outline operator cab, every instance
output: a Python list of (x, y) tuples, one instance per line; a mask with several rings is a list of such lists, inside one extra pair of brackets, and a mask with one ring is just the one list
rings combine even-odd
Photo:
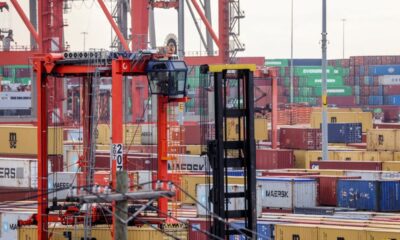
[(184, 61), (159, 60), (157, 61), (150, 61), (147, 66), (147, 75), (149, 83), (151, 93), (153, 94), (162, 95), (175, 98), (184, 97), (186, 96), (186, 83), (187, 73), (188, 69)]

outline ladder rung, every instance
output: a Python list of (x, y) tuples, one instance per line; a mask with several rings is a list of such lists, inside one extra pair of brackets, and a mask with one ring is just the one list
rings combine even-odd
[(246, 112), (245, 111), (244, 109), (227, 109), (224, 113), (224, 117), (228, 118), (243, 117), (244, 117)]
[(243, 141), (224, 141), (224, 149), (233, 149), (231, 150), (238, 149), (243, 149), (244, 143)]
[(245, 196), (245, 192), (227, 192), (229, 193), (225, 193), (225, 198), (244, 198)]
[(227, 210), (229, 211), (225, 211), (226, 217), (229, 218), (242, 218), (246, 217), (247, 213), (247, 211), (245, 210)]
[(242, 158), (225, 158), (226, 164), (227, 167), (236, 168), (240, 168), (244, 167), (244, 159)]

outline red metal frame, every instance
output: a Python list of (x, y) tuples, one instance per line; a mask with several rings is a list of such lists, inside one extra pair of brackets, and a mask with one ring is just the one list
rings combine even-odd
[(48, 124), (47, 105), (47, 78), (42, 76), (45, 74), (45, 70), (43, 66), (43, 59), (36, 59), (34, 67), (36, 72), (37, 80), (38, 113), (38, 125), (37, 129), (38, 143), (38, 213), (38, 239), (43, 240), (47, 240), (48, 238), (47, 232), (48, 226), (48, 218), (46, 210), (48, 206), (48, 194), (47, 196), (48, 188), (48, 150), (47, 135), (48, 137), (47, 128)]
[[(168, 97), (160, 95), (158, 97), (158, 102), (157, 109), (158, 107), (157, 115), (158, 121), (157, 134), (158, 140), (157, 138), (158, 160), (158, 171), (157, 173), (158, 179), (162, 181), (162, 188), (165, 189), (165, 183), (168, 179), (167, 170), (168, 172), (167, 161), (169, 160), (167, 156), (168, 154), (167, 129), (167, 121), (168, 115), (167, 111), (168, 101)], [(158, 201), (160, 212), (159, 216), (164, 215), (160, 213), (168, 213), (168, 199), (164, 198), (160, 198)]]
[(122, 33), (117, 25), (114, 20), (112, 16), (109, 12), (106, 5), (104, 4), (103, 0), (98, 0), (98, 2), (101, 8), (107, 19), (111, 25), (113, 29), (117, 35), (125, 51), (129, 51), (129, 46), (124, 37)]
[[(38, 44), (40, 41), (39, 35), (38, 34), (36, 30), (31, 23), (29, 19), (26, 15), (23, 10), (19, 4), (17, 0), (10, 0), (17, 12), (32, 35), (35, 39), (35, 40)], [(1, 9), (1, 5), (0, 7)]]

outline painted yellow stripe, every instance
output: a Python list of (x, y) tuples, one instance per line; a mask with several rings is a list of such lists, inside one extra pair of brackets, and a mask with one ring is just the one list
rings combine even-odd
[(251, 71), (255, 71), (256, 69), (256, 65), (254, 64), (225, 64), (221, 65), (209, 65), (209, 72), (221, 72), (225, 70), (242, 70), (247, 69)]

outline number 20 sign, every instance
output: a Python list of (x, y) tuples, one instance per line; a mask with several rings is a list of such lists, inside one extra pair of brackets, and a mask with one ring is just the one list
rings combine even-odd
[(121, 144), (113, 144), (112, 147), (113, 160), (116, 161), (116, 171), (123, 171), (123, 145)]

